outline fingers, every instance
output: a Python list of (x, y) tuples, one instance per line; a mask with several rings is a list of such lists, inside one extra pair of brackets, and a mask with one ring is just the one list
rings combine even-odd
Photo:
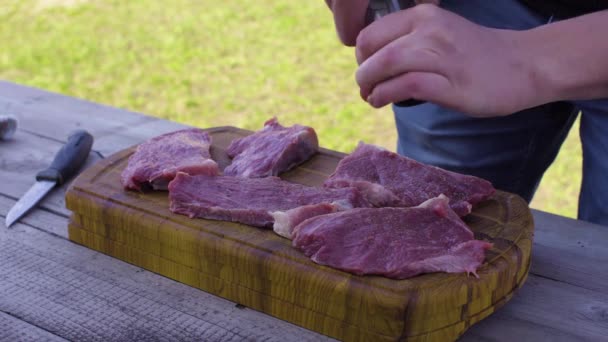
[(361, 93), (364, 98), (380, 83), (393, 78), (401, 74), (414, 71), (417, 72), (439, 72), (441, 64), (439, 54), (432, 49), (422, 47), (423, 43), (411, 36), (404, 36), (388, 44), (361, 64), (356, 73), (356, 80), (361, 90)]
[[(336, 30), (341, 41), (348, 46), (355, 46), (359, 33), (365, 28), (366, 24), (365, 20), (367, 9), (369, 4), (369, 0), (324, 0), (333, 13)], [(423, 4), (438, 4), (441, 0), (417, 0), (416, 3), (424, 5), (420, 6), (416, 6), (414, 10), (424, 13), (426, 5)]]
[(359, 32), (366, 26), (365, 19), (369, 0), (326, 0), (327, 5), (330, 7), (333, 13), (336, 30), (342, 43), (348, 46), (354, 46)]
[(413, 28), (412, 24), (404, 15), (406, 11), (390, 14), (372, 23), (360, 32), (356, 39), (356, 47), (355, 51), (356, 59), (358, 64), (362, 63), (379, 50), (386, 45), (399, 38), (410, 33)]
[(356, 50), (355, 50), (357, 62), (360, 64), (379, 50), (386, 45), (400, 37), (410, 34), (418, 23), (427, 20), (431, 20), (430, 18), (435, 15), (439, 10), (437, 6), (425, 4), (421, 4), (409, 9), (390, 14), (374, 22), (361, 31), (356, 40)]
[(399, 101), (410, 98), (416, 98), (424, 100), (435, 94), (429, 89), (445, 87), (449, 86), (449, 81), (441, 75), (445, 75), (445, 56), (443, 36), (438, 34), (429, 23), (438, 22), (444, 11), (433, 5), (419, 5), (410, 9), (391, 14), (373, 23), (362, 31), (358, 36), (356, 49), (357, 59), (360, 64), (356, 74), (356, 80), (359, 85), (362, 98), (369, 101), (374, 106), (383, 106), (393, 101)]
[(453, 91), (449, 80), (445, 77), (439, 74), (427, 72), (410, 72), (390, 79), (378, 84), (369, 95), (367, 98), (368, 103), (377, 109), (388, 104), (414, 98), (420, 100), (428, 101), (440, 104), (449, 104), (450, 100), (450, 95)]

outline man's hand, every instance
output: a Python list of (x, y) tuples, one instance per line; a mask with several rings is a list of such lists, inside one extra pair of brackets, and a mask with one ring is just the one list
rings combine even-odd
[(355, 76), (360, 88), (361, 96), (373, 106), (378, 107), (411, 98), (432, 102), (476, 116), (490, 116), (505, 115), (543, 102), (547, 97), (539, 87), (527, 60), (526, 49), (518, 38), (521, 32), (492, 29), (475, 24), (455, 14), (432, 5), (420, 5), (413, 8), (386, 16), (361, 31), (356, 42), (356, 57), (360, 66)]
[(432, 102), (477, 116), (487, 116), (506, 115), (518, 110), (536, 105), (543, 99), (535, 83), (534, 74), (527, 69), (526, 57), (522, 55), (516, 39), (517, 32), (492, 29), (480, 26), (436, 6), (440, 0), (418, 0), (417, 3), (428, 3), (389, 15), (365, 27), (365, 15), (369, 0), (325, 0), (333, 13), (337, 32), (342, 42), (349, 46), (356, 45), (356, 57), (360, 66), (356, 75), (362, 98), (375, 107), (381, 107), (390, 103), (413, 98)]
[[(369, 0), (324, 0), (333, 13), (336, 30), (342, 43), (348, 46), (354, 46), (359, 32), (364, 28), (366, 24), (365, 20), (367, 8), (369, 5)], [(416, 5), (424, 3), (438, 5), (441, 0), (415, 0)]]
[(554, 101), (608, 98), (608, 41), (605, 36), (608, 31), (608, 11), (602, 11), (524, 31), (500, 30), (478, 25), (436, 6), (424, 4), (386, 16), (365, 27), (364, 18), (368, 0), (326, 0), (332, 10), (341, 39), (346, 44), (356, 43), (356, 58), (360, 65), (356, 75), (362, 97), (375, 108), (412, 98), (431, 102), (478, 117), (485, 117), (506, 115), (528, 108)]

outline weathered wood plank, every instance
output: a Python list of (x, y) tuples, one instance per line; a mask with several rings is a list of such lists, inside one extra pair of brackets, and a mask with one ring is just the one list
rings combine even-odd
[(0, 341), (40, 341), (59, 342), (68, 341), (34, 325), (28, 323), (20, 319), (0, 311)]
[(30, 87), (20, 85), (0, 80), (0, 111), (14, 114), (19, 120), (19, 127), (37, 134), (62, 140), (72, 131), (79, 128), (86, 129), (95, 136), (101, 136), (114, 133), (124, 127), (137, 125), (156, 120), (152, 117), (91, 102)]
[(0, 112), (13, 114), (18, 118), (20, 131), (16, 134), (16, 138), (25, 133), (25, 137), (29, 137), (28, 133), (64, 142), (71, 131), (78, 129), (86, 129), (96, 138), (93, 148), (107, 155), (128, 147), (154, 136), (187, 127), (185, 125), (117, 108), (107, 106), (71, 97), (53, 93), (0, 80)]
[(484, 341), (501, 342), (524, 341), (545, 341), (558, 342), (587, 341), (591, 342), (595, 340), (578, 336), (565, 331), (555, 329), (512, 317), (502, 311), (499, 311), (483, 321), (472, 327), (459, 341), (462, 342), (475, 342)]
[[(318, 341), (327, 339), (320, 335), (247, 309), (239, 309), (233, 303), (151, 273), (74, 244), (66, 240), (19, 223), (9, 229), (0, 226), (0, 310), (70, 340), (165, 340), (280, 341)], [(51, 216), (55, 214), (42, 212), (42, 216)]]
[(608, 227), (595, 224), (583, 221), (576, 220), (556, 215), (534, 210), (533, 215), (536, 221), (539, 222), (536, 232), (541, 234), (543, 238), (539, 242), (546, 246), (557, 247), (570, 251), (574, 255), (591, 255), (608, 261)]
[(472, 341), (478, 336), (494, 341), (596, 341), (605, 340), (608, 335), (608, 295), (561, 282), (531, 275), (522, 289), (500, 310), (469, 330), (471, 336), (466, 335), (462, 341)]
[(608, 294), (608, 272), (606, 266), (608, 262), (608, 227), (588, 223), (538, 211), (532, 211), (536, 221), (535, 234), (535, 242), (532, 254), (532, 265), (531, 272), (549, 278)]

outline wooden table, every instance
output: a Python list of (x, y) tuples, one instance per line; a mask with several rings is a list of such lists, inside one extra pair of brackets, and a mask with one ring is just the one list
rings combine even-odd
[[(206, 341), (314, 341), (331, 340), (326, 337), (157, 275), (70, 242), (67, 238), (68, 212), (64, 204), (65, 186), (54, 190), (31, 212), (9, 229), (4, 226), (4, 217), (15, 202), (32, 184), (36, 172), (46, 167), (72, 130), (83, 127), (95, 137), (94, 150), (87, 163), (92, 164), (98, 159), (157, 135), (185, 127), (180, 124), (6, 82), (0, 82), (0, 114), (11, 113), (19, 118), (19, 129), (12, 141), (0, 141), (0, 308), (0, 341), (30, 340), (127, 341), (137, 340)], [(505, 307), (469, 330), (461, 341), (537, 341), (608, 340), (608, 228), (533, 210), (536, 225), (531, 272), (525, 285)]]

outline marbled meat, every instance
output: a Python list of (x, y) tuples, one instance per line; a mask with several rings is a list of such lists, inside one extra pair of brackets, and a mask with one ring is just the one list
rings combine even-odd
[(180, 172), (169, 185), (170, 211), (192, 217), (238, 222), (259, 227), (273, 227), (274, 219), (271, 213), (277, 211), (284, 211), (306, 205), (328, 203), (337, 203), (342, 207), (366, 207), (370, 206), (357, 189), (353, 188), (330, 189), (319, 187), (311, 187), (282, 180), (277, 177), (253, 178), (222, 176), (206, 176), (202, 175), (192, 176)]
[(474, 239), (473, 233), (450, 207), (448, 198), (442, 195), (425, 202), (419, 206), (410, 208), (361, 208), (313, 217), (302, 222), (294, 228), (292, 244), (315, 262), (359, 275), (382, 275), (390, 278), (401, 279), (409, 278), (423, 273), (440, 272), (456, 273), (465, 272), (477, 275), (476, 270), (485, 260), (485, 250), (493, 247), (491, 243)]
[(362, 191), (370, 203), (378, 207), (409, 207), (416, 206), (429, 199), (443, 194), (450, 198), (452, 208), (459, 216), (464, 216), (470, 213), (472, 206), (490, 197), (495, 191), (491, 183), (483, 179), (468, 175), (464, 175), (421, 163), (373, 145), (360, 142), (354, 152), (342, 159), (339, 163), (335, 171), (323, 184), (328, 188), (357, 187)]
[(257, 178), (271, 176), (276, 176), (306, 161), (318, 151), (318, 141), (316, 133), (313, 128), (296, 124), (290, 127), (282, 127), (275, 117), (267, 121), (262, 129), (251, 135), (232, 141), (227, 150), (228, 157), (233, 158), (232, 162), (224, 171), (224, 175)]
[(217, 163), (211, 159), (210, 152), (211, 138), (208, 133), (200, 129), (192, 128), (169, 133), (155, 137), (139, 145), (134, 153), (129, 159), (128, 164), (121, 174), (121, 183), (126, 189), (141, 190), (151, 188), (157, 190), (166, 190), (168, 184), (178, 172), (184, 172), (193, 175), (199, 174), (210, 175), (219, 175), (219, 169)]

